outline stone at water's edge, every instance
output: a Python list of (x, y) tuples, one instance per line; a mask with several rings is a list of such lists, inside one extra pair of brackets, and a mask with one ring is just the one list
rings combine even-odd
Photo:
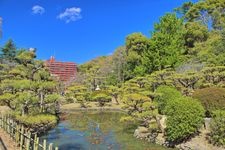
[(156, 133), (151, 133), (148, 129), (148, 128), (140, 126), (135, 130), (134, 134), (134, 138), (135, 137), (138, 139), (140, 139), (148, 141), (154, 143), (156, 138), (158, 134)]
[(164, 132), (166, 128), (166, 116), (165, 115), (161, 115), (159, 121), (162, 133), (164, 133)]
[(138, 138), (136, 139), (141, 139), (151, 142), (161, 145), (166, 145), (166, 141), (163, 134), (166, 127), (166, 117), (167, 116), (163, 115), (158, 117), (160, 118), (159, 120), (159, 124), (161, 125), (159, 125), (162, 131), (162, 133), (151, 133), (148, 128), (140, 126), (136, 129), (134, 133), (134, 137)]
[(139, 139), (147, 139), (149, 137), (150, 133), (148, 129), (149, 128), (143, 127), (139, 127), (135, 130), (134, 134), (134, 138), (135, 137)]
[(156, 145), (157, 144), (166, 146), (167, 144), (167, 142), (166, 141), (163, 133), (159, 133), (155, 140)]

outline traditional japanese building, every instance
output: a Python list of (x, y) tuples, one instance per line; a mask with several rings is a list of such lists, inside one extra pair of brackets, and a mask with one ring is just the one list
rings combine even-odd
[(50, 59), (46, 61), (46, 65), (50, 72), (52, 76), (54, 76), (60, 80), (61, 81), (66, 83), (71, 82), (74, 80), (75, 80), (77, 72), (77, 65), (73, 62), (64, 62), (56, 61), (54, 57), (52, 55)]

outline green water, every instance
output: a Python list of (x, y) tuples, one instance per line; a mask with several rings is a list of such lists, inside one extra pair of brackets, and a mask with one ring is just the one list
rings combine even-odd
[(67, 115), (65, 120), (60, 122), (57, 127), (52, 130), (48, 132), (48, 134), (42, 137), (48, 140), (46, 141), (56, 144), (60, 149), (67, 150), (162, 150), (167, 148), (158, 145), (143, 141), (137, 139), (132, 136), (136, 127), (135, 125), (129, 125), (121, 123), (119, 120), (125, 114), (117, 112), (78, 112)]

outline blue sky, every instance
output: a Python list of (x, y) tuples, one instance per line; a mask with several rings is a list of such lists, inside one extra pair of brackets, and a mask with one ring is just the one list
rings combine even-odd
[(0, 0), (0, 16), (3, 20), (2, 24), (3, 36), (0, 40), (1, 47), (9, 38), (13, 39), (18, 47), (28, 48), (31, 47), (37, 48), (37, 54), (39, 59), (48, 59), (51, 55), (55, 56), (57, 60), (64, 61), (72, 61), (80, 64), (99, 56), (112, 54), (116, 48), (124, 44), (127, 35), (134, 32), (141, 32), (147, 36), (150, 37), (150, 32), (153, 28), (154, 23), (158, 22), (159, 18), (168, 12), (172, 12), (174, 8), (178, 7), (187, 0)]

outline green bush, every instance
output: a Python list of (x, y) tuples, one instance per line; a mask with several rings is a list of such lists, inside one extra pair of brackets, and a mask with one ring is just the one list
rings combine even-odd
[(176, 99), (183, 96), (182, 95), (182, 94), (173, 87), (165, 86), (161, 86), (157, 88), (156, 92), (158, 95), (155, 99), (158, 103), (158, 105), (159, 113), (164, 114), (165, 114), (165, 108), (168, 102), (174, 100), (172, 99)]
[(212, 120), (210, 124), (211, 130), (210, 134), (210, 138), (212, 143), (220, 146), (225, 146), (225, 111), (221, 111), (217, 110), (218, 111), (213, 112), (212, 116)]
[(48, 124), (55, 125), (57, 122), (57, 117), (53, 115), (44, 114), (34, 115), (30, 116), (32, 115), (28, 115), (22, 116), (14, 114), (15, 119), (21, 123), (27, 126), (32, 128), (33, 127), (44, 124)]
[(178, 97), (167, 103), (167, 105), (165, 109), (165, 114), (168, 116), (167, 120), (166, 125), (167, 123), (166, 134), (167, 140), (173, 145), (181, 142), (187, 139), (197, 132), (198, 130), (201, 126), (203, 122), (204, 114), (204, 109), (200, 103), (198, 101), (188, 97)]
[(103, 107), (104, 106), (106, 102), (110, 102), (112, 98), (111, 98), (110, 94), (106, 91), (100, 91), (102, 90), (98, 91), (94, 91), (91, 95), (91, 100), (94, 101), (98, 102), (100, 107)]
[(210, 88), (199, 89), (194, 92), (193, 94), (193, 98), (197, 99), (201, 102), (204, 107), (206, 111), (206, 116), (209, 117), (211, 116), (212, 111), (217, 110), (225, 109), (225, 88), (210, 87)]

